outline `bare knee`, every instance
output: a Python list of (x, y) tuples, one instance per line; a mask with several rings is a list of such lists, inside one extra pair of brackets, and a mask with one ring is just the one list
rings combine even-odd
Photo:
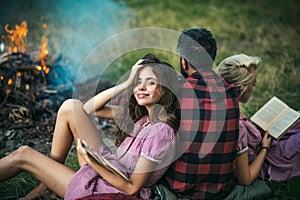
[(17, 162), (14, 164), (18, 165), (23, 164), (23, 163), (27, 161), (25, 160), (30, 158), (30, 156), (34, 150), (31, 147), (27, 146), (22, 146), (20, 147), (9, 155), (10, 156), (12, 157), (14, 162)]
[(15, 154), (19, 154), (22, 155), (27, 153), (34, 150), (30, 147), (25, 145), (18, 148), (18, 149), (14, 151)]
[(65, 100), (61, 106), (58, 112), (58, 114), (60, 114), (64, 116), (78, 112), (79, 110), (83, 110), (83, 104), (80, 100), (74, 99), (67, 99), (69, 100)]
[(7, 156), (4, 157), (0, 159), (0, 172), (6, 172), (4, 173), (0, 173), (0, 182), (4, 180), (6, 180), (13, 177), (18, 174), (22, 171), (24, 170), (27, 171), (25, 167), (30, 161), (32, 158), (35, 151), (31, 148), (27, 146), (22, 146)]

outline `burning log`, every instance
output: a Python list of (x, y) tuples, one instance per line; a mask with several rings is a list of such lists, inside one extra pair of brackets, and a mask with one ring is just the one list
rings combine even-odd
[[(72, 91), (72, 87), (56, 87), (59, 85), (53, 85), (53, 83), (59, 82), (54, 80), (50, 80), (53, 76), (51, 69), (57, 76), (57, 69), (63, 67), (58, 64), (48, 67), (43, 66), (38, 62), (34, 62), (29, 55), (23, 52), (13, 52), (0, 55), (0, 128), (0, 154), (16, 149), (19, 145), (28, 145), (32, 146), (44, 144), (46, 146), (38, 147), (44, 149), (47, 153), (49, 150), (49, 144), (51, 140), (56, 116), (56, 111), (64, 100), (71, 97)], [(60, 80), (59, 83), (64, 84), (66, 80)], [(67, 80), (70, 82), (73, 80)]]
[[(65, 99), (71, 98), (73, 91), (74, 74), (72, 74), (72, 67), (62, 62), (62, 57), (60, 57), (51, 65), (46, 64), (46, 60), (48, 53), (46, 47), (48, 40), (43, 36), (40, 52), (28, 52), (23, 48), (25, 43), (21, 41), (12, 43), (8, 42), (5, 44), (15, 44), (10, 48), (1, 44), (0, 48), (8, 51), (0, 55), (0, 156), (14, 150), (22, 145), (28, 145), (33, 147), (44, 153), (48, 153), (50, 149), (57, 110)], [(27, 24), (22, 23), (20, 27), (16, 27), (16, 31), (21, 31), (19, 36), (12, 30), (6, 29), (11, 35), (7, 38), (23, 40), (26, 35), (22, 31), (26, 32)], [(88, 83), (84, 83), (80, 86), (82, 90), (92, 92), (90, 88), (98, 83), (95, 79)], [(113, 126), (109, 126), (112, 122), (103, 121), (100, 128), (104, 128), (108, 131), (115, 131)], [(107, 83), (101, 83), (98, 87), (96, 93), (112, 86)]]
[(44, 68), (40, 67), (39, 63), (34, 63), (29, 57), (26, 53), (20, 52), (5, 54), (0, 56), (0, 94), (9, 94), (13, 90), (23, 90), (27, 92), (35, 92), (39, 88), (46, 85), (46, 81), (45, 74), (50, 72), (48, 67)]
[[(49, 152), (49, 144), (51, 139), (56, 116), (56, 112), (58, 108), (65, 99), (70, 98), (72, 93), (71, 88), (61, 87), (64, 90), (57, 90), (57, 81), (51, 80), (61, 66), (56, 63), (53, 67), (46, 65), (46, 60), (48, 53), (47, 47), (48, 41), (46, 37), (42, 35), (42, 44), (39, 51), (31, 52), (27, 52), (25, 46), (25, 38), (28, 32), (26, 20), (19, 25), (15, 25), (15, 29), (9, 29), (7, 24), (5, 28), (8, 35), (1, 38), (5, 40), (0, 46), (2, 52), (6, 52), (0, 55), (0, 133), (0, 156), (15, 149), (21, 145), (26, 145), (33, 146), (43, 152)], [(67, 80), (63, 80), (58, 82), (64, 84)], [(43, 28), (48, 28), (44, 23)], [(58, 79), (62, 77), (57, 76)]]

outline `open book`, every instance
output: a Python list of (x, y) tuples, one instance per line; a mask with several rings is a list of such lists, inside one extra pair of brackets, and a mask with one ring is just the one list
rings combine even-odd
[(130, 180), (119, 170), (114, 166), (106, 159), (101, 155), (94, 151), (92, 149), (86, 142), (87, 141), (82, 140), (82, 145), (85, 149), (89, 155), (90, 155), (103, 166), (110, 171), (119, 176), (123, 178), (125, 181), (130, 182)]
[(296, 111), (291, 108), (281, 100), (278, 98), (274, 96), (260, 109), (249, 119), (265, 131), (268, 130), (270, 135), (276, 139), (279, 140), (289, 128), (291, 128), (300, 118), (300, 113)]

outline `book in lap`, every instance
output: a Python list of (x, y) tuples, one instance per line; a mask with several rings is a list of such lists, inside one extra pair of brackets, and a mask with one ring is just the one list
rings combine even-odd
[(279, 140), (284, 134), (289, 129), (300, 120), (300, 113), (293, 109), (288, 106), (288, 105), (278, 98), (274, 96), (251, 117), (250, 120), (265, 131), (268, 130), (270, 135), (276, 139)]
[(82, 145), (83, 147), (87, 152), (90, 155), (100, 164), (113, 173), (123, 178), (125, 181), (130, 182), (130, 180), (119, 170), (114, 166), (106, 159), (101, 155), (94, 151), (92, 149), (86, 142), (87, 141), (82, 140)]

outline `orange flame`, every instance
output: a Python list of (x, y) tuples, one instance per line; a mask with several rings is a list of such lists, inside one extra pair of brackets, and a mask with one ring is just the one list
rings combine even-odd
[(50, 72), (50, 68), (45, 65), (44, 64), (43, 69), (46, 75), (47, 74)]
[[(25, 52), (26, 51), (25, 44), (25, 39), (27, 35), (28, 32), (27, 23), (26, 21), (22, 21), (21, 25), (16, 25), (14, 30), (12, 29), (11, 31), (8, 27), (8, 24), (5, 25), (5, 29), (8, 35), (7, 35), (6, 39), (8, 44), (7, 46), (7, 50), (9, 53), (21, 51)], [(46, 75), (50, 72), (50, 67), (49, 69), (46, 65), (46, 59), (48, 55), (48, 51), (47, 47), (48, 45), (48, 41), (47, 36), (49, 32), (48, 30), (48, 26), (45, 22), (42, 26), (42, 27), (45, 31), (41, 39), (41, 43), (40, 47), (39, 52), (36, 53), (38, 59), (36, 59), (41, 61), (41, 66), (36, 66), (35, 68), (40, 71), (42, 71), (43, 70)]]
[(47, 50), (48, 41), (47, 37), (48, 33), (48, 25), (44, 23), (42, 26), (46, 31), (46, 33), (42, 36), (41, 41), (41, 47), (40, 45), (41, 57), (42, 65), (45, 65), (45, 60), (48, 55), (48, 48)]
[(41, 66), (37, 65), (36, 66), (35, 68), (39, 71), (41, 71), (43, 68)]
[(15, 30), (9, 30), (8, 28), (8, 24), (5, 25), (5, 29), (8, 34), (9, 44), (7, 48), (7, 51), (11, 53), (12, 52), (22, 51), (25, 52), (25, 38), (27, 35), (28, 31), (27, 27), (27, 23), (26, 21), (22, 21), (21, 25), (17, 25), (15, 26)]
[(13, 82), (12, 78), (9, 78), (7, 83), (8, 85), (12, 85), (13, 83)]

